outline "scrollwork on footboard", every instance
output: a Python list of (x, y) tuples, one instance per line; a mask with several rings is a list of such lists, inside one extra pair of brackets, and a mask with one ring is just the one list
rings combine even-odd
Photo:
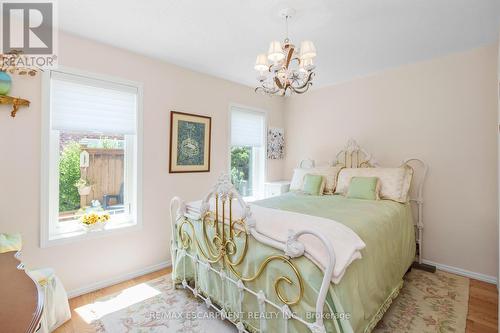
[[(291, 261), (289, 256), (283, 255), (275, 255), (269, 256), (262, 261), (253, 275), (246, 276), (237, 268), (246, 257), (248, 248), (248, 231), (246, 223), (246, 216), (233, 220), (233, 203), (240, 199), (233, 186), (227, 186), (226, 178), (221, 178), (215, 192), (202, 202), (201, 224), (203, 238), (200, 242), (196, 236), (195, 229), (191, 221), (185, 219), (178, 225), (178, 237), (184, 250), (190, 249), (192, 244), (204, 260), (211, 264), (220, 263), (227, 268), (240, 280), (244, 282), (251, 282), (257, 280), (262, 274), (270, 263), (274, 261), (280, 261), (290, 267), (292, 273), (298, 282), (296, 295), (293, 299), (289, 299), (280, 288), (280, 283), (286, 283), (290, 285), (296, 285), (290, 277), (282, 275), (277, 277), (274, 282), (274, 288), (276, 295), (285, 305), (292, 306), (298, 304), (301, 300), (304, 293), (304, 281), (296, 265)], [(215, 198), (214, 211), (209, 210), (211, 197)], [(240, 238), (243, 242), (239, 248), (235, 238)], [(227, 207), (229, 211), (229, 216), (226, 220)], [(188, 227), (192, 236), (184, 229)], [(208, 235), (211, 230), (213, 236)]]
[[(201, 203), (200, 209), (195, 213), (185, 206), (179, 198), (174, 198), (171, 203), (171, 207), (173, 222), (173, 252), (180, 252), (208, 268), (224, 279), (234, 284), (241, 292), (245, 291), (257, 297), (259, 305), (260, 312), (265, 312), (264, 302), (268, 304), (282, 312), (286, 326), (289, 319), (295, 319), (305, 325), (313, 332), (325, 332), (322, 314), (333, 270), (334, 261), (333, 246), (322, 236), (310, 231), (303, 231), (299, 232), (289, 231), (288, 241), (283, 243), (268, 238), (257, 231), (249, 208), (232, 185), (228, 176), (222, 176), (217, 184)], [(312, 234), (325, 244), (330, 255), (330, 267), (326, 267), (322, 285), (318, 297), (316, 305), (316, 319), (314, 323), (309, 322), (293, 313), (289, 308), (300, 303), (303, 298), (305, 285), (303, 277), (293, 258), (304, 255), (304, 245), (297, 239), (304, 234)], [(281, 262), (289, 268), (288, 272), (281, 270), (278, 276), (272, 281), (276, 298), (280, 300), (282, 305), (277, 304), (267, 298), (262, 290), (252, 290), (244, 284), (259, 279), (272, 262)], [(249, 237), (253, 237), (257, 241), (283, 251), (285, 254), (275, 254), (264, 258), (262, 262), (258, 263), (256, 271), (252, 274), (247, 274), (243, 272), (240, 265), (248, 258)], [(208, 296), (202, 296), (196, 286), (191, 287), (184, 278), (181, 284), (225, 316), (226, 314), (224, 307), (215, 307)], [(246, 332), (242, 320), (233, 322), (240, 332)], [(294, 292), (292, 296), (285, 294), (284, 284), (294, 288), (286, 290)], [(239, 206), (239, 211), (242, 216), (234, 217), (235, 204)], [(266, 322), (261, 320), (261, 331), (265, 331)], [(179, 209), (174, 213), (174, 206), (178, 205)], [(178, 238), (178, 245), (174, 239)]]

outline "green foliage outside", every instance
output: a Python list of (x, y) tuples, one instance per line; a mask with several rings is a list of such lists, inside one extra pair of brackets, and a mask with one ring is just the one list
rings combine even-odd
[(107, 137), (101, 137), (100, 140), (104, 149), (115, 149), (120, 148), (119, 145), (118, 140), (114, 139), (110, 139), (110, 138), (106, 136)]
[(76, 209), (80, 208), (80, 197), (78, 193), (78, 189), (73, 185), (80, 179), (80, 155), (81, 149), (79, 143), (72, 141), (66, 145), (60, 157), (59, 172), (59, 210), (60, 212), (76, 210)]
[(252, 195), (251, 191), (250, 182), (250, 164), (252, 148), (250, 147), (231, 147), (231, 176), (232, 182), (235, 186), (240, 194), (244, 196)]

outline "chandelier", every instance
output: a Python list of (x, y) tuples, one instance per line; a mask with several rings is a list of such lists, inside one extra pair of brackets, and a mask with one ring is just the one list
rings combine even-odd
[(254, 68), (259, 72), (258, 79), (260, 84), (254, 91), (271, 95), (289, 95), (293, 93), (301, 94), (306, 92), (312, 84), (312, 80), (315, 74), (313, 71), (315, 67), (313, 63), (313, 59), (316, 55), (316, 49), (312, 41), (307, 40), (301, 42), (300, 50), (295, 47), (291, 42), (288, 36), (288, 20), (295, 13), (295, 9), (288, 8), (281, 10), (280, 15), (285, 19), (286, 29), (286, 36), (282, 44), (278, 41), (271, 41), (267, 54), (258, 54)]

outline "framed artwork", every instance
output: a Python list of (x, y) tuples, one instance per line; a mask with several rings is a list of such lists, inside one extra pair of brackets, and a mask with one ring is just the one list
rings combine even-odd
[(284, 147), (285, 143), (284, 138), (284, 129), (280, 128), (268, 128), (267, 147), (267, 159), (284, 159)]
[(171, 111), (170, 122), (170, 158), (169, 173), (175, 173), (200, 172), (210, 172), (210, 165), (211, 117)]

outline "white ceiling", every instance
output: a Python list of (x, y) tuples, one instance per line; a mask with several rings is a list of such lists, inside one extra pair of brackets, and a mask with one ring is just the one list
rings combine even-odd
[(65, 0), (59, 2), (59, 22), (61, 29), (78, 35), (154, 57), (179, 65), (251, 86), (256, 85), (256, 74), (253, 68), (256, 54), (266, 52), (270, 40), (284, 38), (284, 23), (277, 13), (284, 7), (294, 7), (298, 13), (290, 22), (290, 37), (297, 46), (303, 38), (313, 40), (318, 51), (315, 86), (328, 85), (388, 68), (476, 47), (496, 41), (500, 25), (500, 1), (495, 0), (257, 0)]

